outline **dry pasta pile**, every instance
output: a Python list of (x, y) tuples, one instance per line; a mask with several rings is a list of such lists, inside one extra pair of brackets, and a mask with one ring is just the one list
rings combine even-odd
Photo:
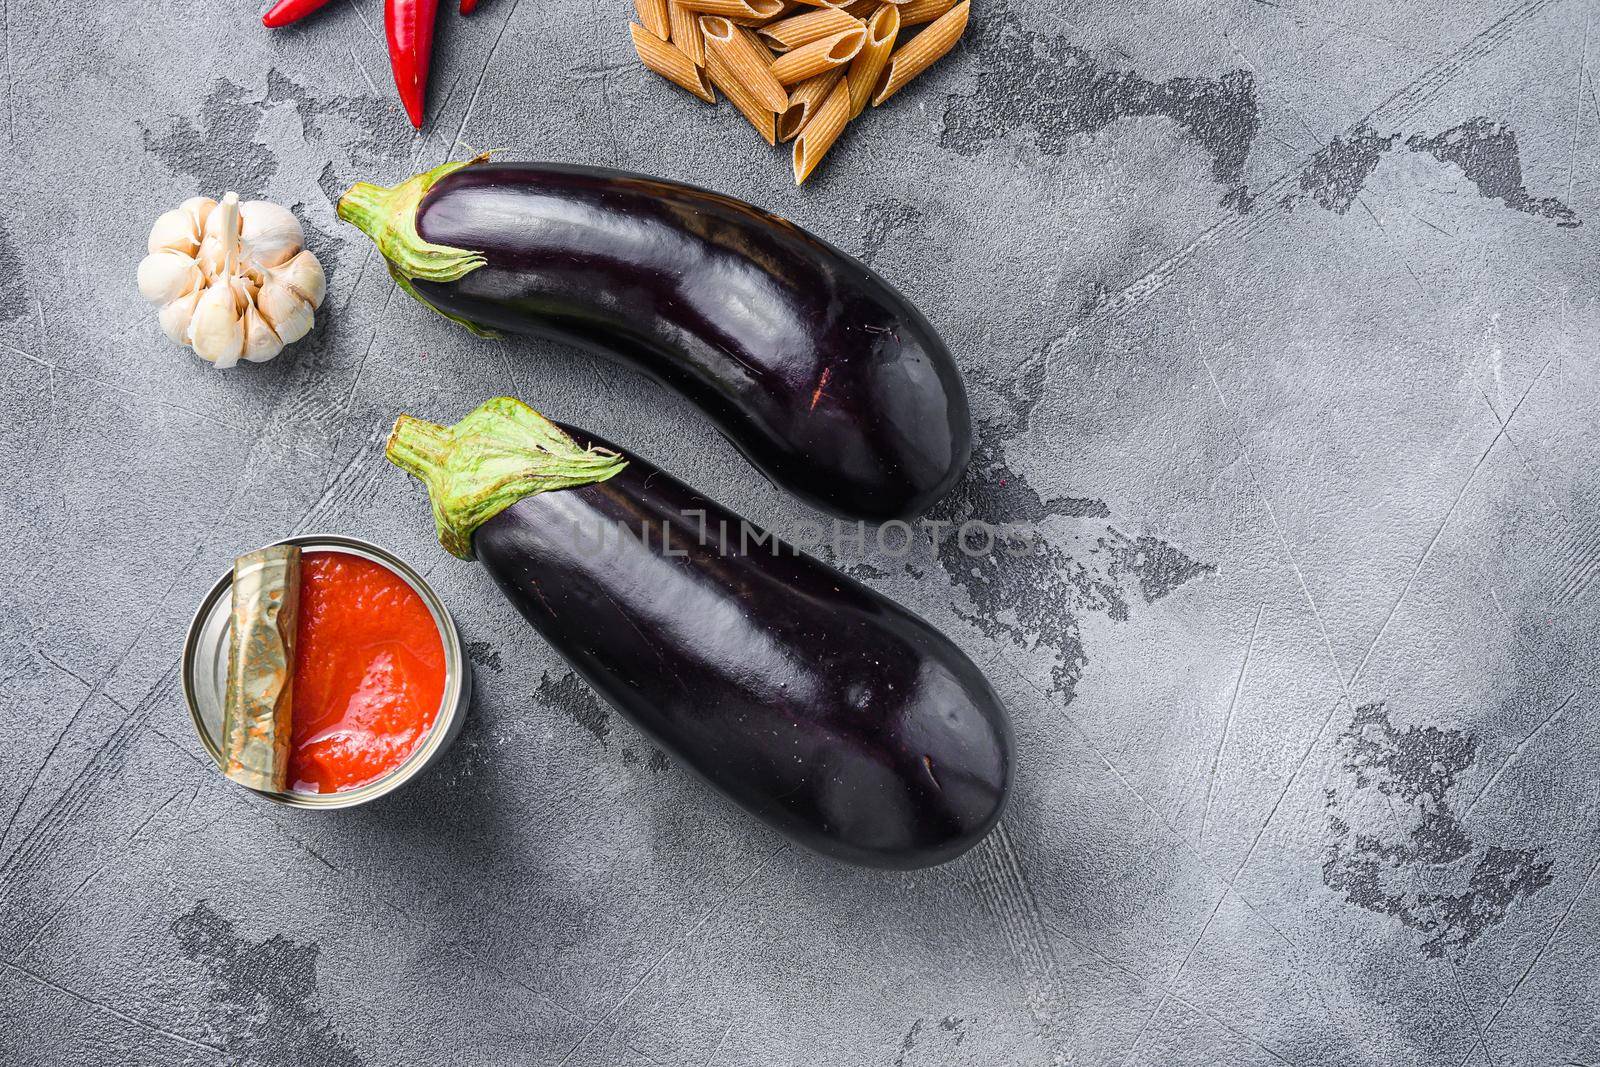
[[(641, 24), (629, 23), (635, 48), (643, 65), (711, 104), (719, 89), (752, 124), (769, 145), (793, 140), (793, 171), (797, 185), (806, 180), (846, 126), (870, 104), (879, 106), (951, 49), (967, 27), (971, 0), (699, 0), (634, 0)], [(903, 40), (913, 27), (926, 27)]]

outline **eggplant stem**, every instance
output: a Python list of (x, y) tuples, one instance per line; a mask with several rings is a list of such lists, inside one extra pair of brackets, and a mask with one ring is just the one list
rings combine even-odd
[(461, 559), (473, 559), (472, 536), (477, 528), (506, 508), (527, 496), (601, 482), (616, 475), (628, 462), (610, 450), (582, 447), (560, 428), (518, 399), (500, 396), (484, 403), (453, 426), (447, 427), (408, 415), (399, 416), (386, 444), (385, 455), (396, 466), (422, 481), (428, 489), (440, 544)]
[(361, 181), (346, 191), (336, 207), (339, 218), (358, 227), (374, 241), (395, 272), (409, 280), (448, 282), (457, 280), (487, 263), (481, 252), (434, 244), (423, 240), (417, 230), (417, 211), (424, 197), (439, 180), (460, 169), (482, 162), (489, 157), (485, 152), (469, 160), (448, 162), (389, 188)]

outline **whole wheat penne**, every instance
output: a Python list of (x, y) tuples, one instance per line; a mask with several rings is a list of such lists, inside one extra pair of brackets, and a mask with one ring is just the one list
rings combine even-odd
[(704, 70), (694, 64), (684, 52), (635, 23), (630, 22), (629, 26), (635, 48), (642, 63), (651, 70), (710, 103), (716, 103), (716, 98)]
[(821, 106), (840, 79), (845, 76), (844, 68), (836, 68), (800, 83), (790, 92), (788, 110), (778, 117), (777, 134), (781, 141), (788, 142), (798, 135), (812, 116)]
[(747, 119), (769, 145), (775, 144), (776, 117), (773, 111), (765, 107), (752, 90), (736, 77), (718, 52), (708, 51), (706, 55), (706, 67), (708, 76), (713, 85), (722, 92)]
[(880, 5), (880, 0), (852, 0), (849, 4), (839, 9), (852, 16), (863, 21), (867, 21)]
[(835, 85), (822, 105), (804, 126), (793, 144), (793, 168), (796, 185), (803, 184), (838, 137), (849, 120), (850, 97), (847, 83), (841, 79)]
[(634, 0), (636, 11), (643, 26), (660, 39), (665, 40), (669, 37), (668, 14), (668, 0)]
[(846, 66), (861, 51), (866, 39), (866, 28), (859, 26), (840, 32), (800, 47), (779, 57), (771, 66), (772, 75), (782, 84), (792, 85), (832, 69)]
[(850, 0), (797, 0), (798, 3), (807, 6), (819, 8), (825, 7), (834, 8), (843, 8)]
[(777, 17), (781, 17), (788, 12), (787, 6), (776, 16), (723, 16), (736, 25), (754, 30), (766, 25)]
[(776, 52), (783, 53), (820, 39), (854, 28), (860, 24), (856, 19), (837, 8), (815, 8), (768, 23), (758, 31), (758, 35)]
[(851, 99), (850, 118), (855, 118), (863, 112), (888, 62), (900, 29), (900, 8), (885, 3), (873, 15), (867, 24), (866, 44), (851, 62), (846, 75)]
[(745, 38), (754, 52), (769, 66), (776, 60), (776, 55), (753, 27), (741, 25), (737, 20), (728, 20), (734, 23), (737, 28), (736, 32)]
[(958, 0), (907, 0), (897, 6), (900, 12), (902, 29), (933, 22), (953, 8)]
[[(754, 18), (747, 18), (741, 14), (729, 14), (723, 17), (737, 26), (748, 26), (752, 29), (757, 29), (771, 22), (777, 21), (788, 14), (793, 14), (799, 0), (784, 0), (777, 13), (766, 16), (754, 16)], [(799, 8), (803, 11), (810, 11), (812, 8)]]
[(963, 0), (891, 55), (882, 85), (871, 99), (872, 106), (877, 106), (889, 99), (909, 82), (952, 49), (966, 28), (970, 11), (970, 0)]
[(704, 41), (699, 27), (698, 16), (676, 0), (668, 0), (669, 34), (670, 42), (684, 52), (696, 66), (705, 66)]
[(788, 94), (771, 71), (769, 53), (741, 28), (734, 25), (725, 18), (714, 16), (701, 16), (700, 23), (707, 55), (718, 54), (730, 76), (748, 88), (765, 109), (781, 113), (788, 108)]
[(777, 16), (782, 12), (784, 5), (783, 0), (678, 0), (683, 6), (704, 15), (717, 15), (729, 17), (770, 19)]

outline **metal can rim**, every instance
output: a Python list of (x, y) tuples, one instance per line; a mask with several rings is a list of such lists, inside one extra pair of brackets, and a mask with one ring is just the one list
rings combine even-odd
[[(470, 664), (453, 618), (438, 595), (414, 568), (384, 546), (348, 535), (312, 533), (292, 536), (275, 541), (271, 545), (294, 545), (306, 550), (346, 551), (381, 564), (410, 585), (424, 601), (438, 629), (445, 654), (446, 685), (439, 709), (427, 733), (400, 765), (373, 781), (350, 790), (323, 794), (288, 790), (281, 792), (250, 790), (266, 799), (292, 807), (313, 810), (343, 809), (358, 806), (393, 792), (425, 770), (458, 734), (466, 711), (464, 693), (470, 692)], [(202, 632), (220, 597), (232, 587), (232, 568), (228, 569), (202, 599), (191, 620), (184, 641), (181, 669), (182, 686), (193, 726), (201, 744), (220, 771), (223, 766), (222, 753), (206, 724), (200, 704), (194, 675)]]

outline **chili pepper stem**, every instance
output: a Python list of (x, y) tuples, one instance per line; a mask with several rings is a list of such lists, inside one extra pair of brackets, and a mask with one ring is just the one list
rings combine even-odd
[(485, 402), (451, 428), (406, 415), (399, 416), (386, 444), (385, 455), (393, 464), (422, 481), (428, 490), (440, 542), (450, 553), (464, 559), (473, 558), (472, 535), (478, 527), (523, 497), (605, 481), (621, 471), (628, 462), (611, 451), (582, 447), (559, 427), (516, 398), (498, 397)]

